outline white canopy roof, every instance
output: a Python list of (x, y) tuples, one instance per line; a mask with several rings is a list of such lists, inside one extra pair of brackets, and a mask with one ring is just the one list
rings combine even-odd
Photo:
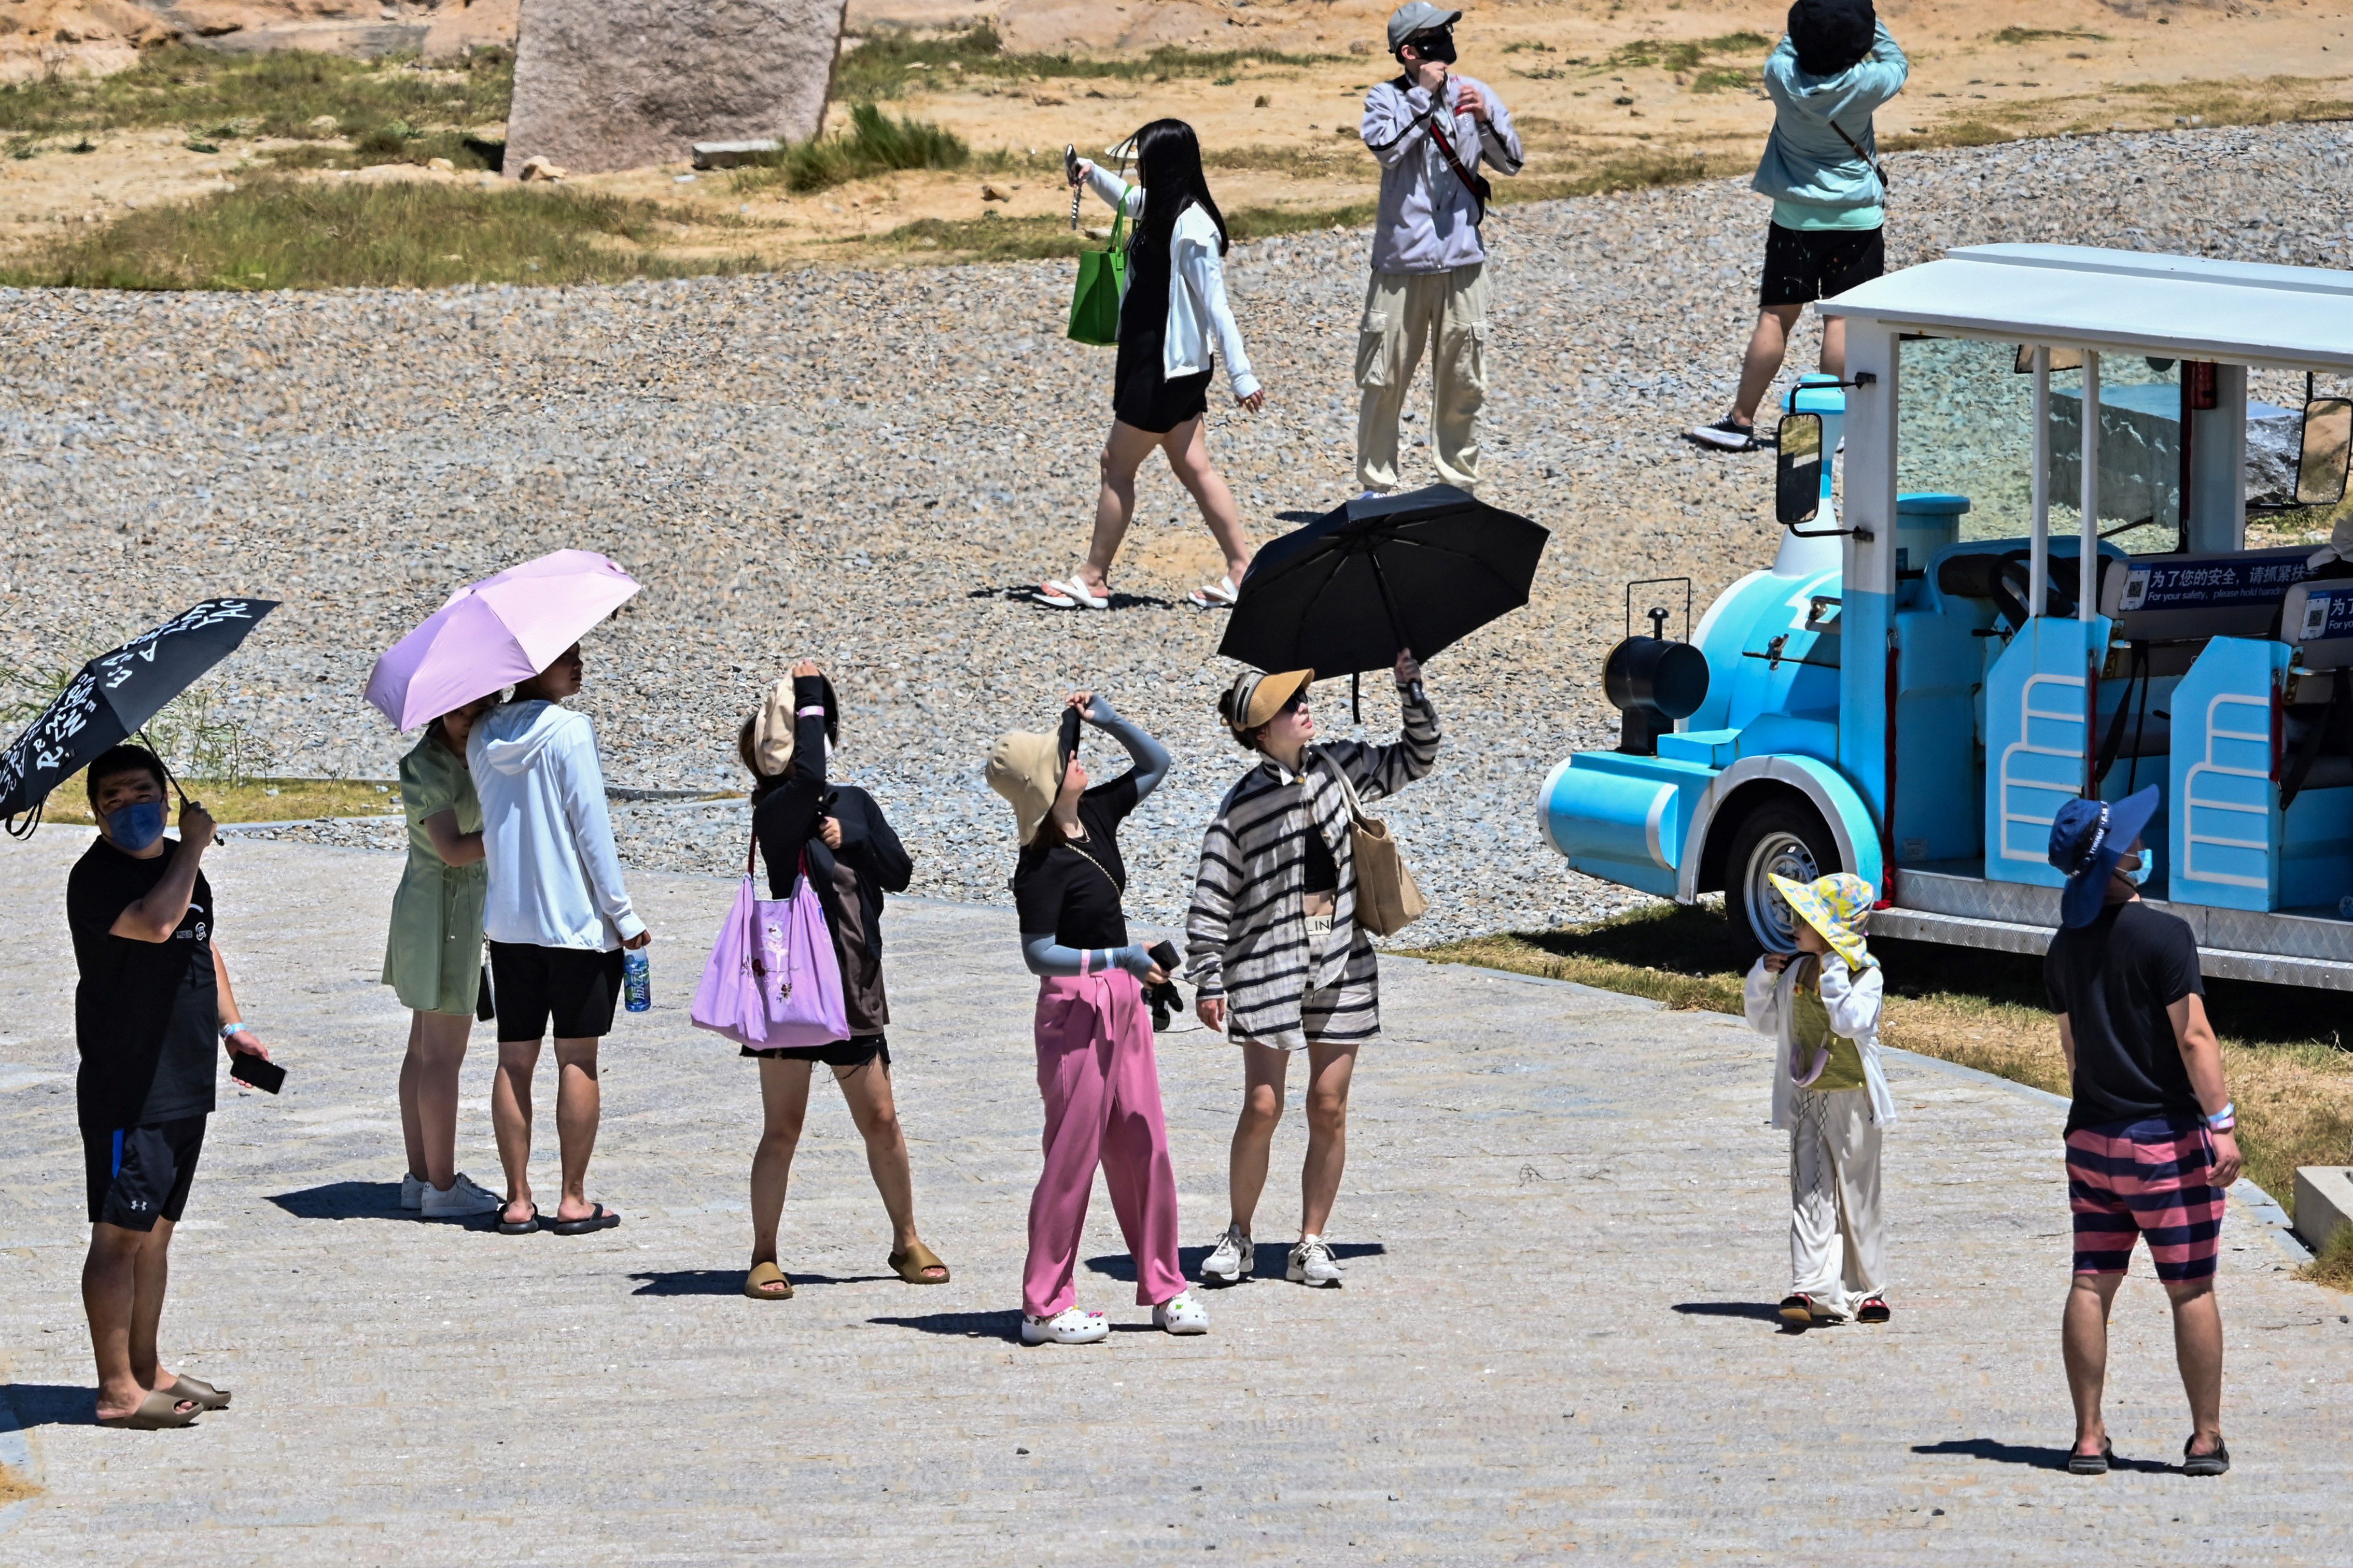
[(1820, 304), (1821, 313), (1946, 335), (2293, 369), (2353, 373), (2353, 272), (2059, 245), (2002, 244), (1956, 248), (1945, 258), (1881, 277)]

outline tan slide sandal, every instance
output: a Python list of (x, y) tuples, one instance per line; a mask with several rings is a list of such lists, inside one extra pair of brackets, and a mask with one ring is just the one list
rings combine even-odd
[[(154, 1430), (194, 1426), (203, 1408), (185, 1398), (177, 1398), (168, 1391), (149, 1391), (138, 1409), (128, 1415), (98, 1418), (98, 1426), (135, 1430)], [(184, 1411), (177, 1407), (185, 1403), (191, 1407)]]
[(232, 1392), (218, 1388), (203, 1380), (183, 1374), (176, 1379), (174, 1384), (166, 1392), (175, 1400), (194, 1400), (203, 1410), (222, 1411), (230, 1407)]
[[(769, 1261), (754, 1264), (747, 1275), (744, 1287), (744, 1294), (750, 1299), (765, 1301), (779, 1301), (791, 1299), (795, 1292), (791, 1282), (776, 1263)], [(781, 1284), (782, 1289), (766, 1289)]]
[[(918, 1241), (903, 1252), (895, 1252), (890, 1255), (887, 1264), (904, 1282), (916, 1285), (938, 1285), (949, 1282), (950, 1274), (947, 1266), (922, 1242)], [(938, 1270), (936, 1277), (928, 1277), (926, 1270)]]

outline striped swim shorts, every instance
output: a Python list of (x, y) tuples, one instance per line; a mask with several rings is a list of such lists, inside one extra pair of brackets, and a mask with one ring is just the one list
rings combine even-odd
[(2215, 1274), (2225, 1194), (2207, 1179), (2215, 1157), (2211, 1136), (2201, 1118), (2174, 1114), (2080, 1129), (2066, 1134), (2066, 1162), (2074, 1238), (2073, 1271), (2079, 1275), (2126, 1273), (2136, 1237), (2146, 1237), (2159, 1280), (2176, 1282), (2210, 1279)]

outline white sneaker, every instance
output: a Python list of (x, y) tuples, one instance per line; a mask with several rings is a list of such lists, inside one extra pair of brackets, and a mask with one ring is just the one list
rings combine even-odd
[(1207, 1333), (1209, 1326), (1208, 1311), (1187, 1292), (1181, 1293), (1155, 1307), (1153, 1316), (1155, 1325), (1173, 1335), (1194, 1335)]
[(1254, 1246), (1250, 1237), (1238, 1226), (1229, 1226), (1202, 1265), (1201, 1275), (1204, 1280), (1232, 1286), (1254, 1272)]
[(1024, 1314), (1021, 1334), (1025, 1345), (1092, 1343), (1107, 1339), (1110, 1331), (1107, 1320), (1102, 1312), (1086, 1311), (1073, 1306), (1050, 1318)]
[(474, 1183), (460, 1172), (446, 1192), (424, 1184), (419, 1205), (424, 1218), (470, 1217), (494, 1212), (505, 1206), (502, 1198)]
[(1343, 1284), (1342, 1270), (1326, 1244), (1319, 1237), (1311, 1236), (1303, 1238), (1291, 1251), (1286, 1273), (1288, 1280), (1317, 1288), (1337, 1288)]
[(422, 1205), (422, 1195), (429, 1184), (415, 1174), (405, 1174), (400, 1184), (399, 1206), (404, 1210), (417, 1211)]

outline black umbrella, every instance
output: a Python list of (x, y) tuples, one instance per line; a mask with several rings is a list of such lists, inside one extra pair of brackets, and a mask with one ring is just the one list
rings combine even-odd
[(1310, 525), (1271, 542), (1257, 553), (1242, 584), (1219, 652), (1267, 671), (1311, 668), (1322, 676), (1387, 668), (1402, 647), (1425, 659), (1525, 603), (1549, 531), (1532, 521), (1491, 506), (1453, 486), (1434, 486), (1412, 493), (1349, 500)]
[(38, 825), (40, 805), (58, 784), (145, 724), (154, 714), (235, 649), (278, 602), (250, 598), (209, 599), (86, 664), (26, 731), (0, 755), (0, 815), (11, 833), (22, 837)]

